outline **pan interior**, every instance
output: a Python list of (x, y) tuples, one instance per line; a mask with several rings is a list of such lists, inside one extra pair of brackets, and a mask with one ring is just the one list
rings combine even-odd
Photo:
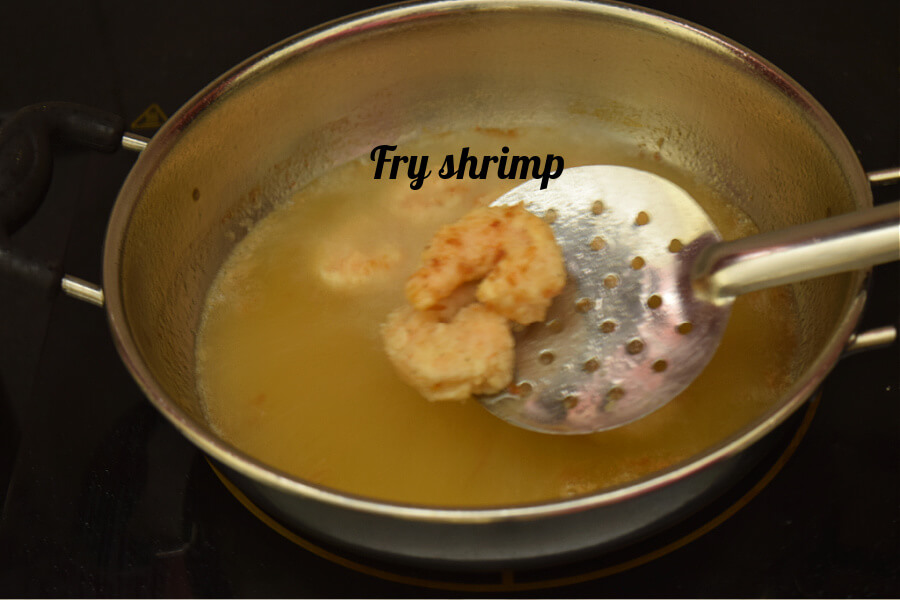
[[(504, 4), (476, 11), (464, 2), (433, 11), (405, 9), (371, 27), (344, 25), (276, 47), (213, 84), (179, 112), (155, 138), (124, 185), (111, 225), (106, 270), (107, 288), (113, 295), (111, 315), (131, 367), (154, 402), (205, 448), (219, 448), (224, 458), (240, 463), (248, 458), (220, 440), (203, 417), (195, 376), (196, 338), (205, 296), (218, 269), (232, 249), (260, 219), (319, 175), (384, 143), (401, 143), (423, 133), (475, 128), (570, 127), (641, 152), (736, 204), (763, 232), (842, 213), (872, 203), (852, 150), (823, 111), (750, 56), (686, 27), (618, 7), (534, 3), (513, 11)], [(795, 377), (799, 382), (819, 371), (821, 356), (834, 353), (836, 327), (844, 323), (859, 289), (860, 274), (824, 278), (792, 286), (798, 311)], [(732, 436), (742, 436), (766, 419), (764, 415)], [(792, 397), (787, 391), (770, 412)]]

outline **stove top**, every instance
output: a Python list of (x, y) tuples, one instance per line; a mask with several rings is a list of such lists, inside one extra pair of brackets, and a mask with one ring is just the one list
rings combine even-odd
[[(60, 296), (51, 302), (0, 281), (0, 596), (217, 596), (380, 597), (484, 595), (598, 597), (899, 596), (900, 548), (900, 388), (897, 347), (845, 358), (827, 380), (819, 399), (795, 417), (777, 450), (734, 489), (685, 523), (619, 553), (543, 569), (468, 574), (427, 571), (372, 561), (286, 532), (229, 489), (201, 454), (156, 413), (127, 374), (113, 347), (103, 311)], [(135, 132), (146, 135), (209, 81), (250, 55), (307, 27), (374, 5), (361, 0), (340, 0), (328, 3), (127, 3), (99, 0), (78, 5), (40, 0), (10, 6), (0, 31), (0, 114), (43, 100), (69, 100), (121, 113)], [(831, 3), (767, 0), (741, 5), (710, 0), (657, 0), (643, 5), (688, 19), (735, 39), (781, 67), (814, 95), (839, 123), (868, 171), (900, 164), (897, 3), (865, 0), (848, 9)], [(62, 260), (66, 272), (98, 282), (106, 218), (135, 156), (123, 151), (111, 156), (65, 153), (58, 158), (47, 202), (32, 221), (12, 238), (15, 246), (39, 258)], [(863, 327), (896, 322), (899, 274), (896, 264), (877, 268)], [(896, 200), (898, 186), (876, 189), (876, 201)]]

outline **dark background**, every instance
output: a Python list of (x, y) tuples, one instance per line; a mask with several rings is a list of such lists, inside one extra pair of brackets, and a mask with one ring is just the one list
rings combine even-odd
[[(336, 565), (308, 553), (262, 525), (226, 492), (199, 453), (158, 416), (125, 372), (111, 343), (103, 312), (63, 297), (50, 301), (0, 282), (0, 594), (38, 596), (448, 596), (457, 592), (392, 583)], [(829, 378), (811, 428), (787, 465), (767, 487), (736, 515), (687, 546), (643, 566), (581, 584), (532, 592), (539, 596), (856, 596), (891, 597), (900, 595), (900, 485), (898, 352), (894, 348), (844, 359)], [(0, 23), (0, 115), (32, 102), (56, 100), (81, 102), (117, 112), (130, 124), (153, 102), (169, 115), (215, 77), (252, 54), (306, 28), (377, 3), (345, 0), (317, 4), (272, 2), (130, 2), (99, 1), (6, 3)], [(746, 2), (660, 0), (643, 4), (697, 23), (740, 42), (780, 67), (814, 95), (843, 129), (867, 171), (900, 164), (900, 86), (898, 82), (900, 7), (895, 1), (838, 3), (767, 0)], [(122, 151), (112, 156), (62, 153), (45, 207), (13, 239), (15, 246), (40, 258), (61, 260), (68, 272), (98, 282), (105, 219), (135, 155)], [(876, 268), (872, 300), (863, 324), (874, 326), (897, 321), (897, 265)], [(876, 191), (877, 201), (897, 199), (897, 185)]]

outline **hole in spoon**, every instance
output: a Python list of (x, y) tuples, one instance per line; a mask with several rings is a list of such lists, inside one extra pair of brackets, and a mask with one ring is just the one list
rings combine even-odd
[(601, 200), (597, 200), (592, 204), (591, 211), (594, 215), (599, 215), (603, 212), (604, 208), (603, 202)]
[(555, 356), (552, 351), (544, 351), (539, 354), (539, 362), (544, 365), (548, 365), (554, 362)]
[(576, 407), (579, 401), (579, 397), (572, 395), (568, 395), (563, 400), (563, 404), (566, 409), (570, 410)]
[(678, 325), (676, 329), (679, 334), (686, 335), (691, 332), (693, 328), (693, 323), (689, 322), (684, 322)]
[(642, 257), (638, 256), (631, 260), (631, 266), (633, 270), (640, 270), (645, 266), (646, 262)]
[(637, 216), (635, 220), (635, 225), (642, 226), (648, 224), (650, 220), (649, 214), (643, 211), (640, 211)]
[(662, 304), (662, 298), (658, 295), (654, 294), (649, 297), (647, 302), (647, 306), (652, 309), (659, 308)]
[(606, 333), (613, 333), (616, 329), (617, 326), (615, 322), (610, 320), (606, 320), (600, 324), (599, 328), (601, 332)]
[(544, 213), (543, 220), (548, 224), (552, 224), (556, 221), (558, 214), (556, 210), (551, 208)]
[(589, 245), (592, 250), (597, 251), (603, 249), (606, 245), (605, 241), (602, 237), (598, 236), (591, 240)]
[(530, 394), (533, 390), (532, 386), (528, 381), (523, 381), (518, 383), (511, 386), (509, 391), (513, 394), (523, 396)]
[(581, 313), (585, 313), (591, 310), (594, 305), (593, 301), (589, 298), (580, 298), (575, 304), (575, 310)]
[(603, 285), (608, 289), (612, 289), (618, 286), (619, 282), (619, 278), (614, 274), (610, 274), (604, 278)]
[(656, 360), (652, 365), (652, 370), (658, 373), (665, 371), (668, 366), (667, 361), (663, 360)]
[(626, 346), (626, 349), (629, 354), (634, 355), (638, 354), (643, 351), (644, 347), (644, 343), (639, 339), (635, 338), (635, 339), (630, 340)]
[(623, 398), (626, 392), (619, 386), (613, 386), (606, 394), (606, 399), (613, 402), (617, 401)]
[(677, 253), (681, 251), (684, 247), (682, 242), (678, 239), (672, 239), (668, 247), (669, 252), (673, 253)]

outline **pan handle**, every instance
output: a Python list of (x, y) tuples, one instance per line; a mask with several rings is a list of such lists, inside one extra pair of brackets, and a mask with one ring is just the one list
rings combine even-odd
[(149, 143), (150, 138), (129, 132), (124, 132), (122, 136), (121, 143), (122, 148), (140, 153), (144, 150)]
[(61, 146), (91, 149), (112, 154), (121, 147), (141, 151), (148, 141), (145, 137), (124, 133), (124, 120), (117, 115), (91, 107), (66, 102), (48, 102), (28, 106), (16, 112), (0, 126), (0, 278), (18, 280), (42, 291), (50, 299), (61, 289), (68, 294), (99, 306), (103, 306), (103, 293), (100, 287), (71, 276), (64, 275), (60, 266), (33, 259), (13, 250), (10, 237), (30, 219), (42, 203), (51, 179), (54, 147)]
[(898, 338), (898, 330), (896, 325), (889, 325), (853, 334), (849, 339), (841, 356), (843, 358), (864, 351), (888, 347), (892, 345)]
[(867, 178), (871, 185), (888, 185), (900, 181), (900, 166), (891, 168), (867, 172)]
[[(900, 321), (894, 325), (888, 325), (853, 334), (849, 339), (842, 354), (842, 358), (865, 351), (888, 347), (897, 341), (900, 328)], [(894, 167), (885, 169), (867, 172), (867, 178), (871, 185), (889, 185), (900, 181), (900, 167)]]

